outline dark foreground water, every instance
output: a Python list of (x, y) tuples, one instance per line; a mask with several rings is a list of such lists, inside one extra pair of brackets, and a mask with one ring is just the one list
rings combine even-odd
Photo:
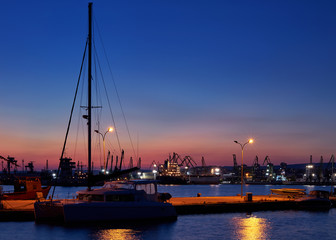
[[(84, 240), (89, 239), (95, 239), (99, 240), (114, 239), (136, 240), (145, 239), (161, 240), (170, 239), (179, 239), (183, 240), (192, 239), (284, 239), (318, 239), (323, 240), (332, 239), (336, 239), (336, 207), (327, 212), (289, 211), (271, 211), (247, 213), (231, 213), (200, 215), (191, 215), (179, 216), (177, 221), (168, 223), (135, 223), (105, 226), (96, 226), (68, 227), (43, 224), (36, 224), (33, 222), (0, 222), (0, 239), (22, 239), (26, 240), (41, 239), (47, 240), (58, 239)], [(216, 196), (235, 195), (240, 192), (240, 185), (218, 185), (208, 186), (187, 185), (183, 186), (159, 186), (159, 192), (170, 192), (174, 197), (193, 196), (200, 192), (204, 196)], [(244, 188), (244, 192), (251, 192), (255, 195), (262, 194), (269, 194), (271, 188), (282, 188), (279, 186), (255, 186), (251, 185)], [(82, 188), (71, 188), (57, 187), (55, 192), (58, 197), (72, 197), (74, 192)], [(329, 191), (331, 187), (297, 186), (286, 186), (293, 188), (304, 188), (308, 191), (315, 189), (324, 189)]]

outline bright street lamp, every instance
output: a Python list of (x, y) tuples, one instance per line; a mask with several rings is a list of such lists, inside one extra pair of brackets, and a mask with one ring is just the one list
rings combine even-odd
[(243, 195), (243, 181), (244, 183), (243, 178), (243, 150), (245, 146), (249, 143), (253, 143), (254, 140), (253, 139), (249, 139), (246, 143), (242, 144), (237, 141), (233, 141), (236, 143), (240, 145), (242, 150), (242, 154), (241, 169), (241, 198)]
[(106, 162), (105, 155), (105, 137), (108, 132), (112, 132), (115, 130), (111, 127), (109, 127), (107, 131), (103, 134), (98, 131), (99, 130), (94, 130), (94, 131), (102, 136), (103, 140), (103, 151), (104, 161), (103, 170), (104, 174), (106, 173), (105, 168), (105, 160)]

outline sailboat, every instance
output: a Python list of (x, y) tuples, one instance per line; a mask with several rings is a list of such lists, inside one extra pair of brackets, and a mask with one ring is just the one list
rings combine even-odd
[(177, 215), (175, 209), (171, 204), (167, 202), (172, 196), (168, 193), (157, 193), (157, 181), (151, 181), (136, 180), (130, 181), (116, 181), (106, 182), (102, 188), (92, 189), (91, 150), (91, 82), (92, 76), (91, 71), (92, 31), (92, 2), (88, 4), (89, 13), (89, 25), (87, 47), (88, 45), (88, 115), (86, 116), (88, 129), (88, 186), (87, 190), (77, 192), (77, 199), (71, 199), (39, 201), (34, 204), (35, 220), (40, 221), (58, 220), (66, 223), (103, 222), (125, 220), (150, 220), (154, 219), (167, 220), (177, 220)]

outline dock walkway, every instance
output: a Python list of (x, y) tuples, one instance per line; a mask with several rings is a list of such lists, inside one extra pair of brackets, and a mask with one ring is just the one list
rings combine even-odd
[(280, 210), (295, 209), (296, 204), (294, 199), (287, 198), (283, 197), (279, 197), (272, 195), (257, 195), (248, 200), (246, 196), (241, 197), (239, 196), (208, 197), (178, 197), (169, 199), (171, 204), (175, 207), (178, 214), (192, 214), (209, 213), (232, 212), (245, 212), (273, 210)]
[[(297, 210), (298, 208), (296, 203), (293, 198), (289, 198), (275, 195), (256, 195), (249, 198), (246, 196), (241, 197), (239, 196), (205, 197), (176, 197), (172, 198), (168, 201), (175, 207), (178, 215), (197, 214), (219, 213), (228, 212), (245, 212), (266, 211), (289, 210)], [(3, 200), (2, 203), (3, 207), (0, 211), (0, 221), (34, 221), (34, 204), (35, 200), (13, 200), (7, 201)], [(332, 207), (336, 207), (336, 197), (329, 197), (332, 202)]]

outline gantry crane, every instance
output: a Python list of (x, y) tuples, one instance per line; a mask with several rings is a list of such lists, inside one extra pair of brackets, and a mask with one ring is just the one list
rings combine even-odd
[(6, 158), (2, 156), (0, 156), (0, 159), (2, 159), (6, 161), (7, 163), (7, 170), (6, 170), (8, 175), (10, 175), (10, 169), (12, 164), (14, 167), (14, 171), (16, 171), (17, 167), (19, 167), (18, 163), (17, 165), (17, 159), (16, 161), (14, 157), (7, 156), (9, 157)]

